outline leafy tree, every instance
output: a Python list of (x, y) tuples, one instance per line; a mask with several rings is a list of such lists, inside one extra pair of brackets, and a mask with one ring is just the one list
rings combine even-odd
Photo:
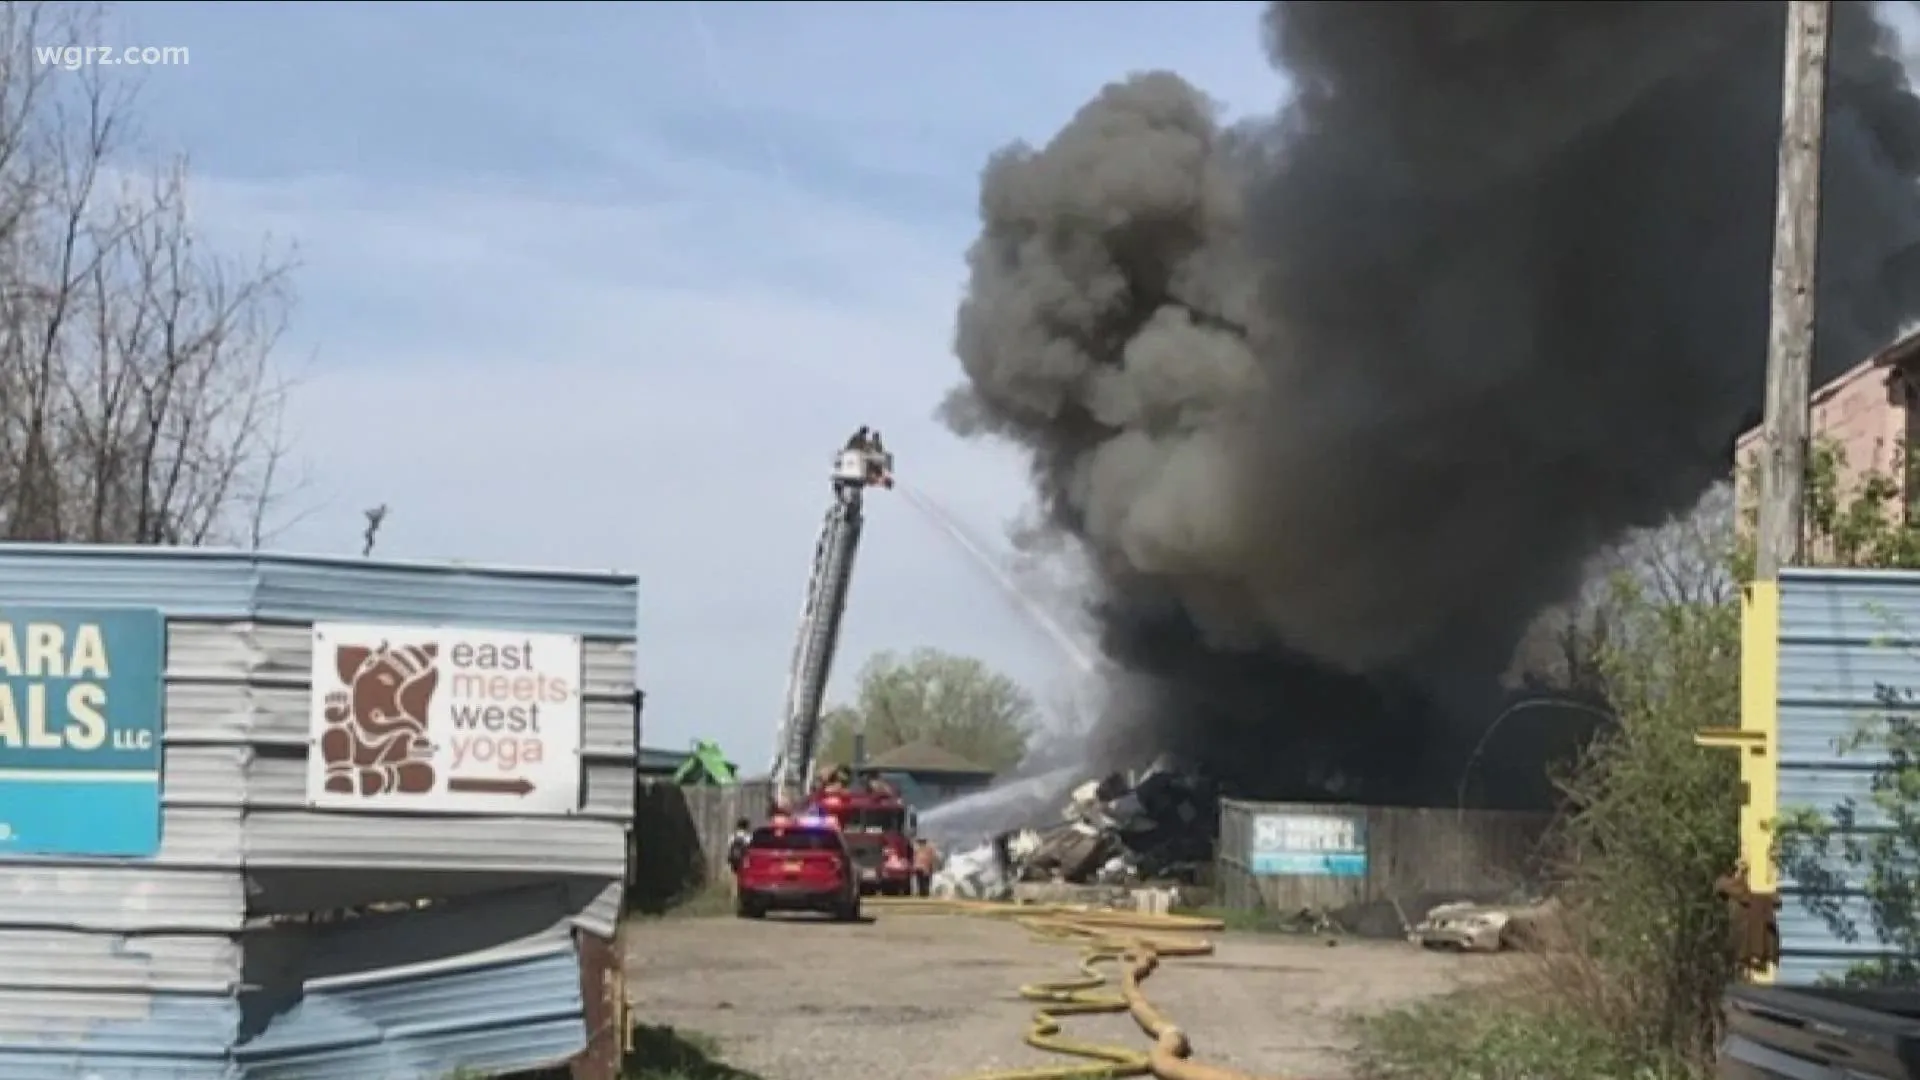
[(1831, 439), (1820, 439), (1810, 448), (1806, 508), (1806, 563), (1828, 566), (1907, 569), (1920, 568), (1920, 529), (1914, 528), (1914, 509), (1904, 505), (1903, 491), (1915, 489), (1912, 482), (1917, 478), (1910, 453), (1897, 455), (1890, 469), (1856, 468), (1847, 459), (1844, 449)]
[(1720, 994), (1733, 974), (1724, 906), (1715, 899), (1714, 882), (1737, 860), (1737, 765), (1731, 754), (1702, 751), (1693, 740), (1699, 728), (1726, 723), (1739, 712), (1739, 607), (1731, 597), (1682, 599), (1623, 573), (1613, 581), (1612, 632), (1596, 656), (1600, 680), (1620, 722), (1562, 784), (1571, 810), (1559, 829), (1569, 880), (1562, 896), (1573, 915), (1569, 928), (1579, 959), (1560, 973), (1564, 986), (1579, 988), (1583, 1008), (1605, 1019), (1615, 1037), (1650, 1066), (1669, 1053), (1696, 1059), (1710, 1053)]
[[(1714, 896), (1714, 882), (1737, 858), (1737, 768), (1730, 755), (1701, 750), (1692, 741), (1697, 730), (1738, 714), (1739, 611), (1733, 599), (1713, 590), (1674, 589), (1631, 563), (1602, 578), (1562, 627), (1581, 690), (1603, 692), (1617, 719), (1575, 767), (1559, 778), (1568, 808), (1553, 830), (1558, 914), (1531, 929), (1542, 949), (1514, 971), (1518, 986), (1453, 997), (1376, 1017), (1361, 1028), (1360, 1065), (1369, 1080), (1508, 1080), (1521, 1077), (1584, 1078), (1588, 1080), (1676, 1080), (1697, 1075), (1712, 1053), (1719, 996), (1733, 972), (1725, 905)], [(1702, 544), (1724, 544), (1725, 534), (1708, 531)], [(1730, 558), (1722, 545), (1717, 556), (1721, 574)]]
[(925, 741), (996, 772), (1011, 768), (1025, 756), (1038, 713), (1032, 697), (1015, 681), (977, 659), (923, 647), (904, 657), (889, 651), (877, 652), (861, 670), (855, 702), (830, 709), (825, 719), (821, 761), (846, 763), (852, 759), (855, 733), (864, 734), (866, 752), (870, 757), (916, 741)]

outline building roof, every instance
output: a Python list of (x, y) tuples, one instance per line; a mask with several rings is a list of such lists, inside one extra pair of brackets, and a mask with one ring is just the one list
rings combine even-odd
[(1878, 367), (1908, 367), (1920, 359), (1920, 329), (1906, 334), (1870, 357), (1868, 363)]
[(863, 768), (915, 774), (952, 774), (990, 776), (996, 771), (977, 764), (925, 740), (917, 740), (873, 756), (863, 764)]
[(671, 750), (643, 746), (637, 748), (637, 767), (640, 772), (661, 772), (670, 773), (679, 767), (688, 755), (687, 751)]
[[(1920, 367), (1920, 329), (1904, 335), (1863, 360), (1810, 390), (1809, 406), (1820, 406), (1863, 377), (1881, 371), (1887, 372), (1883, 377), (1889, 383), (1904, 376), (1911, 378), (1915, 367)], [(1736, 456), (1743, 458), (1748, 449), (1757, 445), (1764, 432), (1764, 425), (1756, 425), (1743, 432), (1736, 440)]]

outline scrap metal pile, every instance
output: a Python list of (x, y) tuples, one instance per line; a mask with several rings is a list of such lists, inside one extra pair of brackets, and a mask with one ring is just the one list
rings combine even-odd
[(1553, 933), (1562, 912), (1557, 899), (1536, 899), (1516, 902), (1483, 904), (1463, 901), (1440, 904), (1429, 909), (1424, 920), (1407, 930), (1408, 941), (1426, 948), (1453, 951), (1494, 953), (1511, 950), (1528, 950), (1542, 947)]
[(1046, 828), (1021, 828), (1001, 832), (977, 847), (954, 854), (934, 877), (930, 888), (934, 896), (991, 899), (1010, 898), (1017, 882), (1124, 885), (1148, 880), (1192, 882), (1212, 858), (1218, 819), (1218, 792), (1212, 781), (1163, 757), (1135, 776), (1117, 773), (1075, 787), (1061, 821)]

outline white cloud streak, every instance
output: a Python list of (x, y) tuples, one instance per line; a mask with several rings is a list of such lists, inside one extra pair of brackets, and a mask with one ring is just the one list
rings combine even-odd
[[(396, 556), (635, 568), (643, 575), (643, 674), (664, 739), (715, 734), (751, 762), (770, 736), (831, 451), (853, 425), (880, 424), (913, 480), (992, 526), (1018, 508), (1024, 486), (1011, 456), (953, 440), (928, 414), (952, 376), (945, 343), (958, 271), (957, 242), (791, 192), (756, 190), (756, 178), (661, 161), (676, 194), (644, 205), (477, 189), (377, 188), (342, 177), (277, 185), (202, 182), (194, 205), (215, 236), (235, 244), (268, 232), (298, 244), (310, 298), (298, 321), (319, 358), (293, 402), (292, 433), (325, 504), (286, 539), (301, 549), (351, 550), (364, 506), (391, 504), (380, 550)], [(1008, 618), (928, 525), (885, 503), (878, 506), (847, 633), (845, 676), (871, 648), (934, 644), (984, 655), (1042, 682), (1053, 664), (1008, 640)], [(882, 268), (857, 289), (832, 287), (861, 265)]]
[[(958, 373), (948, 350), (979, 165), (1009, 138), (1043, 139), (1103, 81), (1146, 66), (1185, 69), (1238, 109), (1264, 107), (1273, 89), (1258, 52), (1255, 2), (1104, 4), (705, 4), (696, 24), (682, 5), (207, 5), (158, 1), (123, 7), (129, 39), (190, 44), (195, 64), (149, 80), (150, 134), (191, 149), (203, 169), (194, 204), (218, 243), (250, 251), (264, 234), (299, 245), (302, 301), (288, 355), (314, 357), (290, 418), (320, 509), (284, 538), (299, 549), (356, 551), (363, 507), (389, 503), (382, 554), (636, 569), (643, 577), (641, 677), (651, 692), (652, 742), (711, 735), (748, 763), (768, 753), (831, 449), (860, 422), (883, 427), (908, 479), (990, 537), (1027, 497), (1021, 463), (1007, 450), (955, 441), (929, 414)], [(980, 655), (1049, 695), (1069, 665), (1000, 600), (962, 552), (898, 501), (877, 500), (843, 648), (842, 685), (870, 649), (928, 644)]]

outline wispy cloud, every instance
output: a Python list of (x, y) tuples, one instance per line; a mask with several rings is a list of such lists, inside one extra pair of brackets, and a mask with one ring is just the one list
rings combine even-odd
[[(266, 233), (299, 245), (302, 297), (291, 354), (315, 356), (291, 416), (319, 509), (285, 539), (302, 549), (353, 550), (364, 506), (391, 504), (381, 551), (404, 556), (633, 568), (642, 575), (642, 677), (658, 742), (709, 734), (750, 762), (768, 753), (830, 452), (859, 422), (885, 429), (906, 477), (988, 536), (1025, 501), (1023, 467), (1009, 451), (956, 441), (929, 414), (957, 373), (948, 351), (980, 163), (1009, 137), (1043, 138), (1104, 80), (1143, 66), (1177, 66), (1245, 107), (1267, 98), (1250, 4), (1039, 4), (379, 5), (152, 3), (124, 9), (127, 36), (193, 47), (193, 67), (150, 72), (146, 97), (154, 141), (191, 148), (198, 166), (195, 211), (220, 244), (253, 245)], [(936, 528), (878, 499), (843, 649), (842, 684), (870, 649), (930, 644), (982, 655), (1049, 694), (1070, 666), (1018, 619)]]

